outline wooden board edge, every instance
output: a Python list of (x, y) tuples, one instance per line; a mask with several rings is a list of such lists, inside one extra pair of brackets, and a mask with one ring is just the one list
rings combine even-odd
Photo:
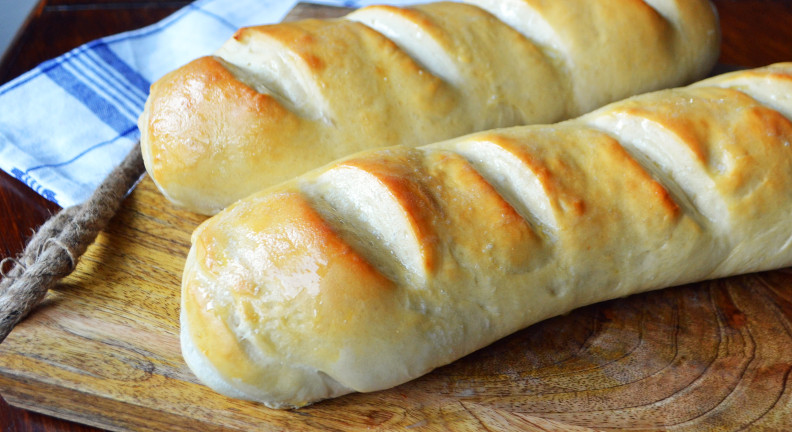
[(37, 380), (33, 380), (11, 375), (4, 371), (0, 371), (0, 390), (8, 404), (14, 407), (90, 426), (119, 432), (132, 431), (150, 431), (154, 432), (167, 431), (234, 431), (238, 429), (221, 428), (189, 417), (160, 412), (152, 409), (90, 394), (74, 388), (68, 388)]
[(287, 22), (296, 21), (304, 19), (328, 19), (341, 17), (355, 10), (355, 8), (348, 7), (327, 5), (308, 2), (299, 2), (294, 6), (284, 18), (281, 22)]

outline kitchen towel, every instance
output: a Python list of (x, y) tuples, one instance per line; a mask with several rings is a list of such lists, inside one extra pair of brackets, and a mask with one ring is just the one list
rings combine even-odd
[[(158, 23), (136, 30), (98, 39), (44, 63), (0, 87), (0, 168), (29, 186), (41, 195), (63, 207), (83, 203), (106, 176), (124, 157), (139, 138), (137, 122), (148, 94), (150, 83), (166, 73), (198, 57), (212, 53), (240, 27), (278, 22), (297, 4), (297, 0), (198, 0)], [(356, 7), (377, 3), (416, 3), (416, 1), (344, 1), (322, 0), (312, 2), (326, 5)]]

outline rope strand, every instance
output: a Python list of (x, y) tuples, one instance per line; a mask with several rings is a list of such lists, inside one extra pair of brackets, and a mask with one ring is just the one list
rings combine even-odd
[[(139, 145), (135, 145), (123, 161), (108, 176), (85, 203), (63, 209), (42, 225), (27, 245), (19, 258), (3, 258), (1, 267), (3, 279), (0, 283), (0, 344), (16, 324), (20, 321), (37, 305), (43, 300), (47, 292), (61, 279), (74, 271), (79, 259), (118, 210), (124, 198), (145, 172)], [(9, 271), (4, 270), (8, 262), (14, 263)]]

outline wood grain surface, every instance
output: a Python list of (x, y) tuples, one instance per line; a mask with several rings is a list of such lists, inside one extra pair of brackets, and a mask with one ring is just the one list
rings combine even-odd
[(792, 270), (781, 270), (679, 287), (594, 305), (535, 325), (417, 380), (386, 391), (342, 397), (296, 411), (279, 411), (217, 395), (197, 382), (181, 359), (178, 340), (179, 280), (192, 229), (204, 217), (174, 209), (147, 178), (126, 201), (123, 209), (84, 257), (77, 271), (54, 289), (36, 313), (17, 327), (0, 348), (0, 388), (10, 404), (69, 419), (117, 430), (323, 430), (430, 428), (507, 430), (539, 428), (565, 430), (570, 428), (702, 431), (750, 425), (779, 431), (792, 429)]
[[(77, 271), (49, 295), (45, 303), (0, 346), (0, 392), (16, 409), (0, 402), (0, 431), (96, 431), (68, 420), (114, 430), (338, 430), (361, 429), (474, 430), (735, 430), (792, 431), (792, 270), (786, 269), (672, 288), (591, 306), (528, 328), (422, 378), (388, 391), (347, 396), (296, 411), (276, 411), (219, 396), (197, 383), (181, 359), (178, 344), (178, 294), (180, 273), (192, 229), (203, 217), (175, 209), (162, 198), (148, 179), (126, 201), (122, 210), (82, 261)], [(176, 2), (85, 2), (64, 0), (42, 3), (29, 27), (0, 66), (2, 82), (57, 54), (90, 39), (153, 22), (179, 6)], [(751, 67), (792, 59), (792, 3), (779, 0), (716, 0), (723, 26), (722, 64)], [(3, 257), (18, 253), (32, 230), (57, 208), (5, 174), (0, 174), (0, 205)]]

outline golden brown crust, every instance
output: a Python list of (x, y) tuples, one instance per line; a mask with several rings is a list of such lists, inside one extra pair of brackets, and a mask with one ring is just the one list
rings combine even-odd
[(391, 387), (441, 366), (535, 322), (598, 301), (709, 278), (792, 265), (792, 121), (779, 113), (792, 108), (792, 98), (771, 98), (777, 109), (757, 101), (789, 83), (792, 63), (711, 79), (690, 87), (647, 94), (610, 105), (574, 120), (552, 125), (519, 127), (485, 132), (417, 148), (394, 147), (356, 154), (240, 201), (208, 220), (196, 232), (183, 283), (185, 355), (198, 376), (220, 392), (261, 401), (275, 407), (295, 406), (353, 391), (371, 391)]
[[(271, 177), (284, 180), (290, 177), (290, 169), (279, 168), (289, 164), (294, 156), (285, 147), (276, 145), (264, 138), (276, 134), (297, 137), (303, 135), (303, 120), (285, 108), (271, 95), (259, 93), (236, 79), (217, 57), (205, 57), (189, 64), (179, 71), (167, 75), (153, 85), (151, 93), (163, 96), (149, 99), (142, 141), (150, 142), (157, 140), (169, 142), (167, 146), (144, 146), (147, 171), (157, 178), (159, 187), (168, 198), (184, 205), (206, 199), (210, 201), (222, 200), (240, 190), (254, 191), (262, 188), (255, 179), (239, 175), (245, 165), (272, 163)], [(212, 211), (206, 208), (195, 209), (202, 212)]]
[[(476, 131), (521, 124), (552, 122), (579, 115), (605, 103), (640, 92), (683, 83), (702, 77), (714, 63), (718, 49), (718, 21), (708, 0), (657, 0), (668, 12), (665, 17), (642, 1), (567, 0), (550, 2), (469, 0), (471, 4), (442, 2), (406, 8), (379, 6), (364, 8), (343, 19), (304, 21), (240, 29), (214, 56), (198, 59), (156, 81), (139, 122), (144, 159), (149, 174), (168, 199), (195, 212), (213, 214), (237, 199), (354, 152), (373, 147), (426, 144)], [(525, 22), (505, 24), (498, 16), (521, 16)]]

